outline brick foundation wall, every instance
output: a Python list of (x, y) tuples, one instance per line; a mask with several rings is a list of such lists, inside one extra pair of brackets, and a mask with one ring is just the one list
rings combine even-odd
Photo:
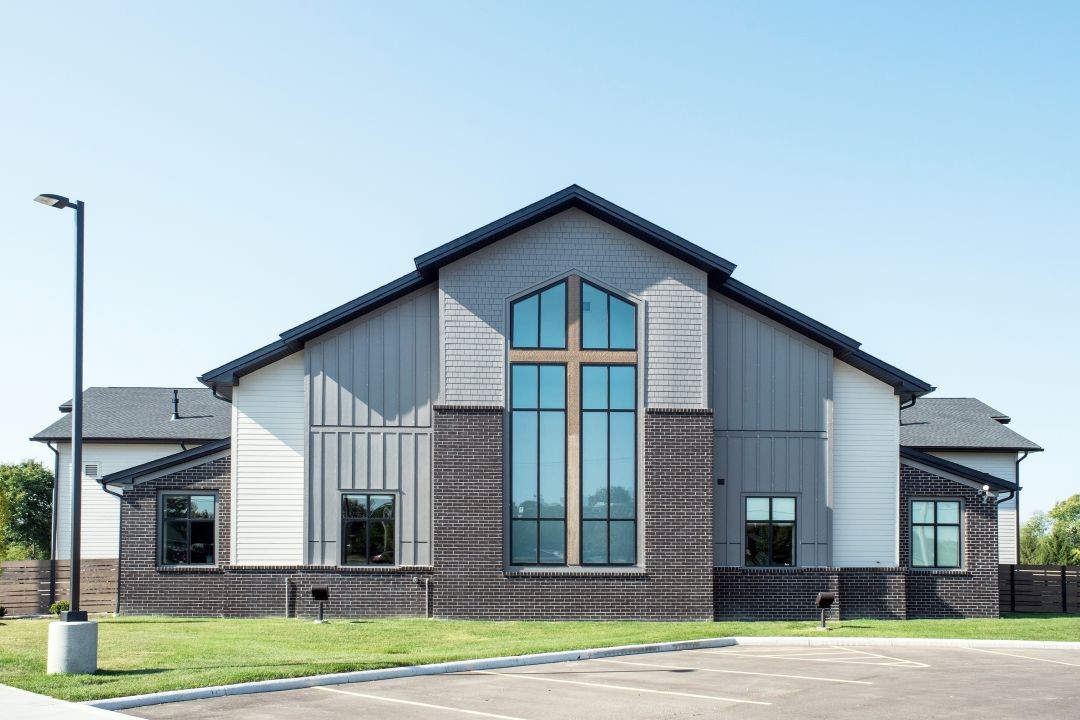
[(644, 420), (644, 470), (639, 485), (644, 511), (644, 545), (639, 551), (640, 571), (582, 569), (568, 574), (565, 569), (506, 573), (504, 563), (504, 521), (503, 410), (498, 407), (436, 407), (434, 445), (434, 612), (437, 617), (503, 619), (612, 619), (701, 620), (713, 617), (711, 568), (712, 526), (712, 414), (707, 411), (646, 410)]
[(904, 562), (909, 564), (911, 555), (910, 514), (912, 499), (937, 499), (960, 498), (963, 503), (962, 534), (963, 569), (952, 571), (910, 570), (907, 581), (908, 616), (914, 618), (997, 617), (999, 613), (998, 576), (998, 523), (996, 505), (981, 503), (975, 489), (937, 476), (923, 470), (901, 464), (900, 517), (900, 553)]
[[(231, 503), (230, 459), (222, 458), (136, 485), (123, 496), (122, 509), (120, 610), (121, 614), (189, 616), (284, 616), (315, 617), (319, 609), (311, 598), (311, 585), (328, 585), (331, 592), (326, 614), (341, 617), (422, 616), (426, 613), (426, 594), (431, 568), (331, 568), (316, 566), (267, 567), (233, 566), (229, 562)], [(217, 492), (217, 568), (157, 567), (159, 493), (163, 491)]]

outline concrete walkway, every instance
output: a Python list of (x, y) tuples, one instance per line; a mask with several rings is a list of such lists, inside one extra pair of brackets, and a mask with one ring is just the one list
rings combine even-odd
[(24, 720), (118, 720), (118, 714), (107, 710), (69, 702), (29, 692), (0, 684), (0, 708), (3, 708), (3, 717)]

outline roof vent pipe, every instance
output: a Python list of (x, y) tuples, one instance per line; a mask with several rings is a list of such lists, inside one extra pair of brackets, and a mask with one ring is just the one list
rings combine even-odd
[(173, 389), (173, 397), (172, 401), (173, 405), (173, 411), (170, 420), (176, 420), (180, 419), (179, 410), (179, 406), (178, 389)]

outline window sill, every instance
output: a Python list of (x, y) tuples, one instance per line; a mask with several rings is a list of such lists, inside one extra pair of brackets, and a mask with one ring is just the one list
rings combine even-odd
[(971, 576), (971, 571), (961, 568), (919, 568), (913, 567), (909, 569), (912, 574), (942, 576)]
[(647, 577), (647, 572), (641, 566), (604, 567), (563, 566), (565, 567), (511, 567), (504, 570), (504, 577), (511, 578), (525, 578), (529, 577), (552, 578), (568, 577), (573, 578), (642, 578)]
[(216, 565), (182, 565), (164, 566), (160, 565), (156, 568), (158, 572), (183, 574), (190, 573), (200, 574), (211, 573), (219, 573), (223, 572), (223, 566)]

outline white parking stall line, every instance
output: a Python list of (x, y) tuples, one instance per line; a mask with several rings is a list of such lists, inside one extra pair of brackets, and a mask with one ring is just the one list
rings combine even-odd
[(733, 670), (653, 663), (649, 663), (608, 659), (595, 659), (594, 662), (601, 662), (632, 666), (648, 667), (662, 669), (682, 671), (697, 671), (730, 674), (769, 677), (836, 683), (849, 684), (871, 685), (874, 683), (867, 681), (831, 678), (775, 673)]
[(744, 659), (751, 657), (755, 658), (788, 660), (792, 661), (864, 665), (880, 667), (889, 667), (913, 669), (931, 667), (927, 664), (859, 651), (851, 651), (863, 655), (864, 659), (844, 659), (852, 656), (845, 653), (837, 653), (837, 657), (813, 657), (795, 656), (780, 654), (749, 654), (727, 653), (720, 649), (715, 651), (707, 650), (686, 650), (681, 652), (709, 655), (715, 657), (722, 657), (729, 656)]
[(1074, 667), (1080, 667), (1080, 664), (1045, 658), (1017, 654), (993, 650), (969, 647), (967, 649), (979, 652), (989, 653), (1006, 656), (1056, 664)]
[(767, 706), (773, 703), (767, 702), (711, 695), (707, 695), (665, 690), (660, 690), (609, 684), (542, 677), (534, 674), (526, 673), (508, 673), (489, 671), (474, 671), (478, 674), (494, 675), (502, 677), (597, 688), (609, 690), (683, 697), (743, 704), (763, 705)]
[(447, 706), (426, 703), (422, 702), (339, 689), (334, 687), (319, 686), (312, 689), (358, 697), (378, 701), (408, 705), (428, 709), (433, 709), (501, 720), (527, 720), (523, 718)]

